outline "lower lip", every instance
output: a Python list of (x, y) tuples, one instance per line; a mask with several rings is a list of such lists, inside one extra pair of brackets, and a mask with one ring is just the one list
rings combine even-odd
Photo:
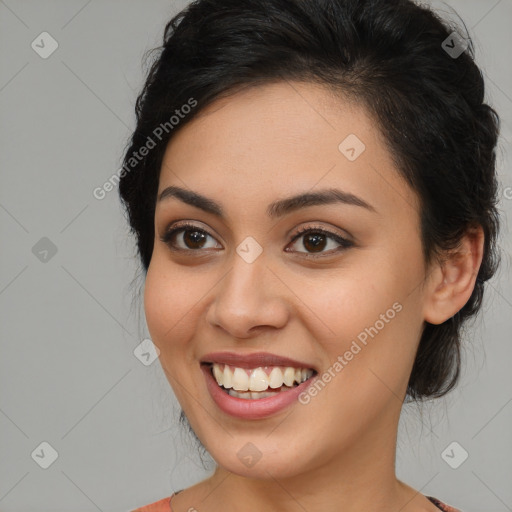
[(232, 416), (245, 419), (259, 419), (268, 417), (284, 409), (296, 401), (299, 395), (309, 387), (315, 379), (314, 377), (287, 391), (281, 392), (271, 397), (256, 399), (244, 399), (233, 397), (227, 393), (219, 386), (211, 373), (211, 367), (207, 365), (200, 365), (206, 380), (207, 387), (213, 400), (222, 411)]

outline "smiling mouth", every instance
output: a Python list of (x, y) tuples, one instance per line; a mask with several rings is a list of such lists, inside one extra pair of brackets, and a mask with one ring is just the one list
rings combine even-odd
[(209, 371), (220, 388), (227, 394), (233, 397), (250, 400), (256, 400), (274, 396), (278, 394), (291, 390), (315, 376), (317, 372), (309, 368), (302, 368), (279, 366), (262, 366), (250, 369), (237, 367), (219, 363), (202, 363), (209, 367)]

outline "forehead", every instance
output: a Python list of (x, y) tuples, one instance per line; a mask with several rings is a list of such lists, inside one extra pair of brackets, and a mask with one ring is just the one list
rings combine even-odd
[(417, 209), (416, 196), (399, 174), (378, 125), (360, 104), (347, 100), (318, 84), (290, 82), (277, 82), (247, 89), (213, 102), (173, 136), (166, 150), (160, 175), (159, 192), (171, 184), (189, 188), (206, 196), (223, 197), (235, 207), (245, 207), (249, 204), (269, 203), (277, 197), (322, 188), (339, 188), (362, 197), (378, 209)]

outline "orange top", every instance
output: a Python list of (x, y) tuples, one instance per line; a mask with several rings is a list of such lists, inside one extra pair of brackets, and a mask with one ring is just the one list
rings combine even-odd
[[(170, 504), (172, 497), (176, 494), (182, 491), (177, 491), (169, 497), (165, 498), (153, 503), (142, 507), (132, 511), (133, 512), (172, 512)], [(425, 496), (438, 508), (444, 512), (461, 512), (460, 510), (448, 505), (433, 497)]]
[(142, 507), (132, 511), (133, 512), (172, 512), (170, 504), (172, 497), (177, 493), (173, 493), (170, 497), (165, 498), (151, 504)]

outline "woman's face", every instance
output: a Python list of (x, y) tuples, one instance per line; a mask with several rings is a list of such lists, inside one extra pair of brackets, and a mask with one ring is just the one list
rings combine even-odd
[[(236, 474), (261, 478), (294, 476), (350, 457), (361, 463), (375, 462), (376, 453), (393, 452), (398, 418), (424, 321), (425, 289), (421, 286), (425, 278), (417, 197), (399, 175), (378, 128), (361, 106), (349, 104), (316, 84), (282, 82), (253, 88), (214, 103), (175, 135), (166, 150), (159, 182), (159, 195), (171, 186), (205, 198), (203, 208), (170, 190), (156, 204), (154, 249), (145, 284), (145, 313), (152, 340), (159, 349), (161, 365), (194, 431), (220, 466)], [(250, 399), (233, 397), (220, 388), (210, 373), (213, 360), (224, 380), (226, 362), (240, 389), (247, 383), (271, 391), (289, 375), (307, 377), (312, 369), (315, 376), (296, 387), (260, 399), (262, 391)], [(338, 190), (325, 201), (310, 201), (308, 195), (328, 192)], [(168, 231), (185, 223), (193, 225), (162, 241)], [(251, 360), (247, 356), (257, 353), (266, 355)], [(302, 200), (286, 201), (305, 194)]]

